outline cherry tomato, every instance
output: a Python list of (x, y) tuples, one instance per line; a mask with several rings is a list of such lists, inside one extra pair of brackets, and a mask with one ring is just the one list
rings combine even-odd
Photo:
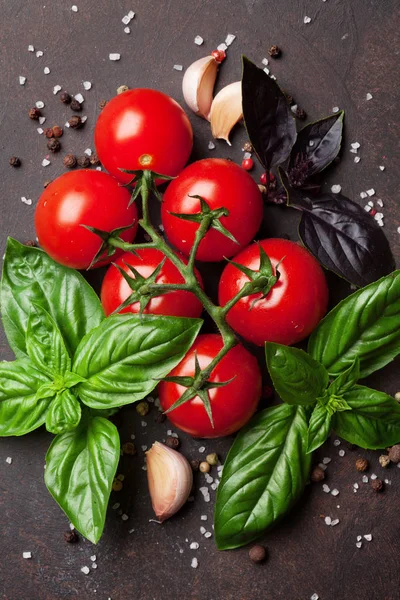
[[(86, 170), (65, 173), (56, 179), (45, 189), (40, 198), (35, 213), (35, 226), (40, 245), (52, 258), (63, 265), (77, 269), (86, 269), (101, 246), (101, 240), (97, 235), (87, 230), (82, 224), (108, 231), (135, 223), (135, 225), (121, 234), (122, 239), (130, 242), (134, 239), (137, 228), (137, 209), (134, 203), (129, 208), (130, 194), (126, 188), (121, 187), (116, 179), (103, 172)], [(111, 257), (106, 257), (94, 266), (106, 265), (123, 251), (119, 251)]]
[[(261, 373), (255, 357), (246, 350), (242, 345), (238, 344), (226, 354), (213, 370), (209, 378), (210, 382), (223, 382), (235, 377), (228, 385), (208, 390), (214, 423), (213, 427), (207, 414), (202, 400), (197, 396), (170, 412), (168, 416), (173, 425), (195, 437), (212, 438), (232, 434), (241, 428), (251, 417), (255, 412), (261, 393)], [(180, 363), (169, 375), (174, 376), (193, 376), (195, 372), (195, 353), (202, 369), (207, 367), (223, 346), (222, 337), (218, 334), (204, 334), (198, 336), (194, 344)], [(159, 385), (159, 397), (161, 406), (164, 411), (171, 407), (187, 389), (179, 384), (162, 381)]]
[[(195, 295), (190, 292), (180, 290), (166, 293), (152, 298), (144, 310), (144, 314), (152, 314), (188, 317), (194, 318), (199, 317), (202, 311), (202, 305)], [(101, 291), (101, 300), (106, 316), (115, 311), (132, 293), (132, 289), (116, 267), (112, 265), (108, 270), (103, 281)], [(161, 251), (153, 248), (137, 249), (138, 256), (129, 252), (122, 255), (114, 262), (133, 278), (136, 277), (127, 265), (131, 265), (146, 279), (152, 274), (165, 257)], [(185, 282), (175, 265), (167, 258), (156, 280), (156, 284), (178, 284)], [(120, 310), (121, 314), (127, 312), (139, 313), (140, 306), (138, 301)], [(196, 270), (197, 279), (202, 283), (200, 273)]]
[(185, 168), (177, 178), (169, 184), (163, 199), (162, 208), (162, 220), (166, 234), (172, 244), (184, 254), (188, 256), (193, 245), (199, 224), (178, 218), (170, 213), (196, 214), (200, 212), (200, 200), (189, 196), (197, 195), (202, 197), (212, 210), (224, 207), (229, 210), (229, 216), (222, 216), (219, 221), (234, 237), (239, 243), (237, 244), (214, 228), (210, 229), (201, 242), (196, 257), (202, 261), (219, 261), (226, 257), (231, 257), (250, 242), (258, 231), (263, 216), (263, 204), (262, 197), (257, 185), (249, 174), (236, 164), (224, 159), (205, 159), (194, 163)]
[[(238, 301), (227, 314), (227, 321), (242, 337), (258, 345), (263, 345), (265, 341), (269, 341), (289, 345), (297, 343), (309, 335), (317, 325), (326, 312), (328, 300), (328, 289), (323, 271), (316, 259), (305, 249), (297, 243), (282, 239), (266, 239), (259, 243), (270, 259), (274, 269), (278, 262), (282, 261), (277, 269), (281, 275), (264, 300), (261, 292), (247, 296)], [(219, 302), (223, 307), (250, 279), (232, 264), (228, 264), (222, 273), (219, 284)], [(257, 271), (260, 266), (260, 253), (258, 245), (254, 243), (248, 247), (235, 257), (235, 262)], [(256, 298), (260, 298), (256, 303), (252, 304)]]
[(133, 179), (133, 175), (122, 173), (119, 168), (131, 170), (148, 169), (164, 175), (177, 176), (187, 162), (192, 149), (193, 135), (191, 124), (185, 112), (174, 99), (156, 90), (139, 88), (124, 92), (110, 100), (100, 114), (95, 129), (95, 145), (98, 156), (105, 169), (125, 184)]

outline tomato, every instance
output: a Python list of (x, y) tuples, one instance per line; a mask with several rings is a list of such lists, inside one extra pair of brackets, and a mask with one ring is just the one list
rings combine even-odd
[[(202, 304), (195, 295), (190, 292), (180, 290), (169, 292), (152, 298), (144, 310), (144, 314), (152, 314), (188, 317), (194, 318), (199, 317), (202, 311)], [(108, 270), (103, 281), (101, 291), (101, 300), (106, 316), (115, 311), (132, 293), (132, 289), (116, 267), (112, 265)], [(146, 279), (152, 274), (165, 257), (161, 251), (153, 248), (137, 249), (138, 256), (129, 252), (122, 255), (114, 262), (133, 278), (136, 277), (127, 265), (131, 265)], [(178, 284), (185, 282), (175, 265), (167, 258), (156, 280), (156, 284)], [(138, 301), (119, 311), (123, 313), (128, 312), (138, 313), (140, 306)], [(202, 285), (200, 273), (195, 269), (197, 278)]]
[(174, 99), (156, 90), (138, 88), (121, 93), (109, 101), (100, 114), (95, 127), (95, 144), (98, 157), (106, 169), (123, 183), (129, 182), (133, 175), (123, 173), (118, 169), (122, 168), (131, 170), (148, 169), (164, 175), (177, 176), (188, 161), (193, 146), (193, 134), (190, 122), (185, 112)]
[(202, 196), (211, 209), (226, 207), (230, 216), (222, 216), (219, 221), (238, 240), (238, 244), (214, 229), (210, 229), (200, 244), (197, 256), (200, 261), (219, 261), (226, 257), (231, 257), (248, 244), (254, 237), (260, 226), (263, 214), (263, 204), (262, 197), (257, 185), (249, 174), (236, 164), (224, 159), (206, 159), (193, 163), (185, 168), (177, 178), (170, 183), (163, 198), (162, 209), (162, 221), (167, 237), (176, 248), (186, 255), (190, 253), (199, 224), (176, 217), (169, 213), (191, 214), (200, 213), (200, 201), (189, 196), (194, 195)]
[[(297, 343), (309, 335), (317, 325), (326, 312), (328, 300), (328, 289), (323, 271), (316, 259), (305, 249), (297, 243), (282, 239), (267, 239), (259, 242), (271, 261), (273, 268), (281, 261), (278, 270), (281, 275), (264, 300), (261, 292), (247, 296), (238, 301), (227, 314), (227, 320), (231, 327), (245, 339), (257, 345), (263, 345), (265, 341), (269, 341), (289, 345)], [(222, 273), (219, 284), (219, 303), (223, 307), (250, 279), (232, 264), (228, 264)], [(257, 271), (260, 266), (260, 253), (258, 244), (254, 243), (248, 247), (235, 257), (235, 262)], [(261, 298), (251, 307), (256, 298)]]
[[(173, 425), (195, 437), (212, 438), (232, 434), (241, 428), (251, 417), (255, 412), (261, 393), (261, 373), (256, 359), (239, 343), (228, 352), (212, 371), (209, 380), (213, 382), (224, 382), (234, 378), (230, 383), (225, 386), (208, 390), (214, 424), (213, 428), (204, 406), (203, 401), (197, 396), (170, 412), (168, 416)], [(171, 372), (170, 376), (193, 376), (195, 372), (195, 353), (201, 368), (207, 367), (223, 346), (222, 337), (218, 334), (204, 334), (198, 336), (195, 342), (184, 358)], [(180, 398), (187, 388), (175, 383), (162, 381), (159, 385), (159, 396), (161, 407), (165, 411), (169, 408)]]
[[(77, 269), (87, 269), (102, 244), (98, 236), (80, 225), (83, 224), (107, 231), (126, 226), (135, 222), (134, 226), (121, 234), (122, 239), (130, 242), (134, 239), (137, 228), (137, 209), (134, 203), (129, 208), (130, 194), (128, 190), (120, 186), (117, 180), (104, 172), (85, 170), (65, 173), (52, 182), (43, 192), (38, 202), (35, 214), (35, 224), (38, 240), (43, 249), (55, 260), (63, 265)], [(94, 266), (108, 263), (123, 252), (119, 250), (114, 256), (105, 258)]]

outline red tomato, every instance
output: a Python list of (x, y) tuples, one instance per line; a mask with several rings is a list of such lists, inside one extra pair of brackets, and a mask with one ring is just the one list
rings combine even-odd
[(189, 256), (199, 224), (181, 219), (169, 213), (195, 214), (200, 212), (200, 201), (189, 195), (198, 195), (204, 198), (211, 209), (226, 207), (229, 211), (229, 216), (219, 218), (221, 223), (240, 242), (237, 244), (214, 229), (210, 229), (200, 244), (197, 256), (200, 261), (219, 261), (226, 257), (231, 257), (248, 244), (254, 237), (260, 226), (263, 214), (263, 204), (262, 197), (257, 185), (249, 174), (236, 164), (224, 159), (205, 159), (191, 164), (183, 170), (179, 177), (170, 183), (163, 198), (162, 209), (162, 222), (167, 236), (171, 243), (183, 253)]
[[(265, 341), (269, 341), (289, 345), (299, 342), (311, 333), (326, 312), (328, 300), (328, 289), (323, 271), (316, 259), (305, 249), (297, 243), (282, 239), (267, 239), (259, 242), (271, 261), (273, 268), (282, 260), (278, 268), (280, 277), (265, 299), (261, 299), (251, 306), (255, 299), (262, 297), (262, 293), (247, 296), (238, 301), (227, 314), (227, 320), (231, 327), (247, 340), (258, 345), (263, 345)], [(228, 264), (222, 273), (219, 284), (219, 303), (223, 307), (250, 279), (232, 264)], [(248, 247), (235, 257), (235, 261), (257, 272), (260, 265), (260, 256), (258, 244), (254, 243)]]
[[(213, 427), (207, 414), (202, 400), (197, 396), (170, 412), (168, 416), (173, 425), (195, 437), (212, 438), (228, 435), (237, 431), (248, 421), (255, 412), (261, 393), (261, 373), (256, 359), (242, 345), (238, 344), (226, 354), (211, 373), (210, 381), (223, 382), (235, 377), (228, 385), (222, 387), (209, 389), (209, 395), (214, 423)], [(201, 368), (207, 367), (223, 346), (222, 336), (215, 334), (204, 334), (198, 336), (194, 344), (180, 363), (171, 371), (170, 376), (193, 376), (195, 372), (195, 352)], [(159, 397), (161, 406), (164, 411), (171, 407), (181, 396), (185, 392), (186, 388), (178, 384), (162, 381), (159, 385)]]
[(110, 100), (100, 114), (95, 129), (95, 144), (98, 157), (106, 169), (123, 183), (129, 182), (134, 175), (122, 173), (119, 168), (132, 170), (147, 169), (169, 176), (177, 176), (187, 162), (192, 149), (193, 135), (191, 124), (185, 112), (174, 99), (156, 90), (139, 88), (124, 92)]
[[(166, 293), (151, 299), (143, 312), (149, 314), (189, 317), (194, 318), (199, 317), (202, 311), (202, 305), (195, 295), (190, 292), (178, 290)], [(101, 291), (101, 301), (106, 315), (112, 314), (131, 294), (132, 289), (116, 267), (112, 265), (108, 270), (103, 281)], [(132, 253), (125, 253), (114, 262), (135, 279), (135, 276), (126, 264), (132, 265), (143, 277), (148, 278), (162, 261), (165, 256), (160, 250), (149, 248), (136, 250), (139, 257)], [(177, 284), (184, 283), (184, 278), (172, 262), (167, 258), (156, 280), (156, 284)], [(128, 312), (139, 313), (140, 303), (136, 302), (119, 311), (123, 313)], [(200, 273), (196, 270), (196, 275), (202, 286)]]
[[(128, 225), (136, 222), (134, 226), (121, 234), (122, 239), (132, 242), (137, 231), (137, 209), (134, 203), (129, 208), (130, 194), (126, 188), (121, 187), (116, 179), (103, 172), (86, 170), (65, 173), (52, 182), (43, 192), (38, 202), (35, 214), (35, 226), (40, 245), (52, 258), (63, 265), (77, 269), (86, 269), (101, 246), (101, 241), (98, 236), (80, 225), (83, 224), (107, 231)], [(105, 258), (94, 266), (107, 264), (122, 252), (118, 250), (114, 256)]]

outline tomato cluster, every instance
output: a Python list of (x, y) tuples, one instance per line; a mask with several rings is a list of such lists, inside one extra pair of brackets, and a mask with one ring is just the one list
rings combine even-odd
[[(90, 228), (103, 231), (103, 242), (113, 230), (122, 229), (121, 238), (129, 243), (135, 239), (139, 216), (126, 186), (135, 176), (135, 172), (146, 170), (176, 178), (168, 186), (163, 198), (161, 217), (166, 237), (179, 254), (182, 265), (186, 264), (202, 220), (208, 215), (210, 226), (199, 244), (196, 260), (214, 263), (234, 256), (233, 262), (226, 265), (219, 282), (219, 303), (222, 308), (261, 272), (261, 249), (268, 256), (274, 278), (272, 287), (261, 288), (237, 301), (226, 313), (226, 321), (239, 336), (257, 345), (270, 341), (293, 345), (308, 336), (326, 312), (328, 297), (327, 287), (323, 271), (312, 255), (297, 243), (280, 239), (269, 239), (253, 244), (263, 218), (263, 200), (257, 184), (245, 169), (225, 159), (206, 159), (195, 162), (185, 168), (192, 148), (192, 130), (188, 117), (176, 102), (161, 92), (145, 89), (137, 89), (123, 93), (109, 102), (100, 115), (95, 130), (96, 151), (108, 173), (85, 170), (64, 174), (46, 188), (37, 205), (35, 223), (39, 243), (50, 256), (62, 264), (77, 269), (89, 269), (95, 255), (102, 250), (102, 241)], [(181, 289), (158, 293), (148, 287), (145, 293), (140, 283), (181, 285), (186, 281), (177, 266), (158, 249), (149, 247), (126, 253), (119, 249), (111, 257), (105, 249), (95, 267), (113, 261), (102, 282), (101, 299), (106, 315), (116, 312), (138, 312), (189, 317), (200, 317), (203, 305), (194, 293)], [(197, 395), (168, 414), (173, 424), (194, 436), (211, 437), (230, 434), (238, 430), (255, 412), (261, 393), (261, 375), (256, 359), (238, 342), (215, 366), (208, 378), (208, 394), (214, 422), (212, 426), (203, 401)], [(204, 370), (223, 348), (223, 337), (218, 334), (201, 335), (171, 376), (193, 378), (196, 372), (196, 362)], [(177, 382), (165, 381), (159, 385), (161, 407), (168, 411), (186, 389)], [(202, 288), (201, 274), (195, 269), (195, 274)], [(225, 381), (225, 386), (211, 386)]]

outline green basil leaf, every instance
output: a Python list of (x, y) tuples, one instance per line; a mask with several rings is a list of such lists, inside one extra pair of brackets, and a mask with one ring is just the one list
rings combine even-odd
[(352, 411), (338, 412), (333, 416), (332, 427), (338, 435), (351, 443), (366, 449), (378, 449), (393, 445), (400, 442), (400, 405), (390, 396), (382, 392), (374, 390), (364, 386), (357, 385), (344, 393), (343, 397), (350, 407)]
[(320, 323), (309, 339), (308, 350), (312, 357), (322, 363), (332, 376), (336, 376), (348, 369), (358, 355), (360, 362), (360, 377), (363, 378), (383, 367), (395, 358), (400, 352), (400, 269), (359, 290), (340, 302)]
[(56, 395), (50, 406), (46, 416), (46, 429), (53, 434), (60, 434), (71, 430), (78, 426), (81, 418), (81, 406), (75, 395), (66, 389)]
[(282, 399), (289, 404), (306, 405), (315, 403), (318, 396), (322, 395), (328, 384), (328, 374), (324, 367), (302, 350), (274, 343), (267, 342), (265, 346), (266, 357), (268, 369), (273, 383), (276, 390)]
[(360, 378), (360, 362), (357, 356), (350, 367), (344, 371), (332, 382), (327, 391), (327, 394), (334, 395), (341, 395), (345, 392), (352, 388), (357, 382)]
[(51, 398), (36, 399), (36, 393), (42, 385), (50, 382), (46, 375), (36, 369), (28, 359), (20, 359), (13, 362), (0, 362), (0, 436), (21, 436), (41, 426), (44, 422)]
[(50, 375), (61, 374), (70, 369), (71, 365), (71, 360), (62, 337), (61, 333), (54, 320), (45, 309), (38, 305), (33, 304), (28, 320), (26, 335), (26, 348), (29, 356), (38, 369)]
[(118, 432), (115, 426), (106, 419), (98, 416), (91, 418), (85, 414), (78, 427), (69, 432), (64, 433), (55, 437), (46, 455), (45, 483), (50, 493), (76, 528), (88, 539), (93, 543), (97, 543), (101, 536), (104, 526), (107, 506), (120, 455), (120, 445)]
[(179, 363), (195, 340), (202, 324), (202, 320), (185, 318), (127, 314), (117, 314), (108, 318), (84, 338), (78, 348), (74, 359), (73, 370), (87, 380), (79, 386), (79, 397), (84, 403), (93, 408), (110, 408), (124, 405), (141, 399), (151, 392), (157, 384), (159, 379), (165, 376)]
[(322, 445), (326, 440), (330, 433), (331, 421), (331, 417), (324, 405), (318, 402), (315, 407), (311, 415), (308, 430), (307, 453), (311, 453)]
[(105, 318), (99, 299), (92, 288), (78, 272), (58, 264), (40, 249), (25, 246), (9, 237), (3, 267), (3, 274), (0, 291), (0, 299), (4, 329), (11, 347), (18, 358), (27, 355), (26, 340), (26, 333), (29, 316), (33, 303), (41, 306), (52, 316), (60, 330), (71, 358), (82, 337)]
[(285, 514), (299, 497), (304, 489), (311, 465), (311, 455), (306, 455), (307, 425), (306, 412), (304, 408), (283, 404), (260, 412), (239, 433), (225, 461), (221, 483), (218, 487), (215, 514), (215, 534), (218, 549), (232, 549), (243, 545), (253, 540)]
[(63, 381), (66, 388), (70, 388), (75, 386), (86, 381), (85, 378), (82, 377), (76, 373), (68, 371), (63, 376)]

